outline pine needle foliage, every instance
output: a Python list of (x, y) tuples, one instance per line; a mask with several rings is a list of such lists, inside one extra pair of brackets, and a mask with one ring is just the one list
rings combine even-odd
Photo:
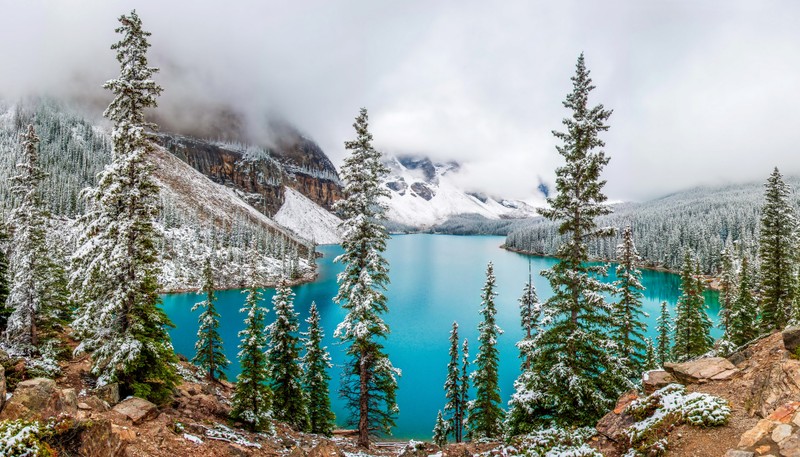
[(539, 211), (545, 218), (560, 224), (558, 230), (564, 240), (557, 252), (559, 263), (541, 273), (550, 283), (554, 295), (543, 304), (542, 329), (534, 340), (529, 373), (524, 383), (519, 383), (512, 398), (519, 415), (521, 429), (553, 424), (577, 426), (592, 425), (613, 406), (620, 394), (631, 387), (625, 368), (627, 361), (619, 356), (619, 346), (607, 333), (607, 329), (614, 328), (613, 305), (605, 300), (605, 294), (614, 293), (616, 288), (600, 281), (599, 276), (606, 276), (607, 266), (589, 264), (589, 242), (611, 235), (613, 230), (599, 228), (594, 220), (612, 211), (602, 190), (606, 182), (599, 177), (609, 159), (602, 149), (605, 145), (599, 134), (609, 129), (607, 122), (612, 113), (601, 105), (589, 106), (589, 95), (594, 88), (582, 54), (578, 59), (572, 82), (573, 89), (563, 104), (572, 114), (563, 120), (565, 131), (552, 133), (562, 143), (556, 147), (566, 163), (556, 170), (556, 196), (548, 198), (549, 208)]
[(307, 405), (307, 397), (302, 384), (303, 372), (299, 362), (301, 346), (299, 335), (298, 313), (294, 310), (294, 294), (288, 283), (288, 279), (284, 276), (280, 281), (272, 300), (273, 307), (275, 314), (275, 321), (266, 328), (268, 348), (266, 352), (267, 373), (272, 393), (272, 411), (274, 419), (286, 423), (298, 431), (306, 431), (309, 427), (309, 421)]
[(491, 438), (497, 438), (502, 437), (504, 413), (500, 406), (499, 371), (499, 353), (497, 347), (497, 339), (503, 332), (496, 322), (496, 281), (493, 264), (489, 262), (486, 272), (486, 282), (482, 290), (481, 314), (484, 320), (478, 325), (479, 335), (479, 349), (474, 363), (475, 369), (472, 375), (472, 381), (476, 391), (476, 398), (468, 403), (468, 422), (469, 434), (472, 439)]
[(320, 315), (317, 309), (316, 303), (312, 302), (309, 317), (306, 321), (308, 325), (308, 331), (305, 335), (305, 353), (302, 360), (302, 365), (304, 372), (303, 383), (308, 400), (309, 432), (326, 436), (331, 436), (335, 427), (335, 416), (331, 409), (328, 384), (330, 377), (327, 370), (332, 368), (331, 359), (326, 347), (321, 346), (324, 335), (320, 322)]
[(794, 289), (794, 277), (797, 261), (797, 222), (793, 207), (789, 201), (791, 190), (776, 167), (765, 184), (765, 202), (762, 208), (759, 242), (760, 277), (761, 281), (760, 294), (762, 315), (761, 322), (764, 331), (784, 328), (792, 314), (792, 305)]
[(699, 265), (688, 250), (685, 255), (683, 268), (681, 272), (681, 286), (682, 294), (679, 298), (676, 307), (674, 325), (674, 344), (672, 352), (673, 358), (678, 361), (684, 361), (704, 354), (712, 348), (713, 340), (710, 335), (712, 324), (707, 314), (704, 293), (704, 284), (699, 271)]
[(239, 420), (247, 424), (254, 431), (267, 431), (271, 429), (271, 392), (267, 383), (268, 379), (267, 372), (265, 350), (267, 342), (265, 331), (265, 320), (266, 310), (259, 306), (263, 298), (261, 292), (254, 285), (243, 291), (247, 296), (245, 303), (240, 312), (246, 313), (245, 328), (238, 334), (240, 341), (238, 357), (241, 369), (231, 401), (231, 417), (235, 420)]
[(343, 197), (334, 207), (342, 216), (343, 239), (341, 245), (345, 252), (334, 260), (344, 265), (344, 270), (338, 276), (339, 291), (334, 300), (348, 312), (333, 334), (347, 346), (346, 353), (349, 359), (344, 367), (340, 395), (344, 398), (351, 413), (350, 424), (358, 429), (358, 446), (369, 448), (370, 435), (389, 434), (395, 424), (394, 419), (399, 411), (396, 400), (397, 381), (400, 371), (392, 365), (381, 341), (388, 337), (390, 329), (381, 316), (388, 311), (385, 291), (389, 281), (387, 261), (383, 255), (388, 235), (380, 221), (384, 219), (386, 207), (378, 200), (389, 192), (380, 184), (388, 170), (381, 160), (381, 153), (372, 146), (373, 137), (369, 131), (367, 110), (362, 108), (354, 124), (356, 139), (344, 143), (350, 154), (346, 157), (340, 174), (344, 183)]
[(646, 365), (646, 352), (647, 348), (645, 334), (647, 329), (643, 319), (648, 316), (642, 309), (643, 292), (644, 288), (641, 282), (642, 274), (638, 267), (640, 259), (634, 243), (632, 227), (628, 225), (622, 230), (622, 241), (617, 248), (618, 265), (616, 269), (617, 281), (613, 284), (617, 289), (618, 300), (613, 311), (613, 318), (615, 322), (612, 335), (619, 345), (619, 356), (624, 359), (629, 379), (638, 378)]
[(201, 291), (206, 294), (206, 299), (193, 305), (192, 311), (203, 309), (199, 317), (199, 327), (197, 335), (198, 340), (195, 345), (196, 354), (191, 361), (205, 370), (209, 380), (227, 379), (224, 370), (229, 366), (230, 362), (225, 355), (222, 338), (219, 332), (220, 316), (216, 309), (216, 298), (213, 268), (210, 257), (206, 259), (203, 271), (203, 284)]
[(76, 352), (92, 351), (93, 363), (92, 371), (98, 378), (99, 386), (119, 380), (124, 392), (162, 404), (169, 399), (178, 380), (174, 364), (177, 360), (166, 328), (173, 325), (159, 305), (158, 285), (159, 261), (157, 246), (158, 235), (154, 224), (159, 212), (159, 190), (152, 177), (152, 166), (147, 157), (154, 147), (152, 130), (156, 127), (145, 120), (145, 109), (156, 107), (156, 98), (163, 90), (151, 78), (158, 70), (148, 66), (146, 55), (150, 33), (143, 30), (140, 17), (134, 11), (119, 18), (121, 25), (115, 30), (123, 37), (111, 48), (116, 51), (121, 74), (103, 85), (116, 96), (104, 114), (114, 125), (112, 133), (112, 161), (98, 177), (97, 186), (85, 192), (89, 207), (83, 219), (86, 228), (74, 257), (71, 289), (80, 307), (73, 325), (81, 342)]

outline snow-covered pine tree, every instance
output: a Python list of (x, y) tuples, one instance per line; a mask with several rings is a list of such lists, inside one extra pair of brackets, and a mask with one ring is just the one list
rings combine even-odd
[(594, 424), (632, 384), (627, 378), (624, 361), (618, 355), (618, 345), (607, 333), (606, 329), (614, 328), (613, 305), (605, 301), (603, 293), (615, 293), (613, 285), (602, 283), (598, 277), (607, 274), (607, 266), (589, 265), (588, 245), (591, 241), (611, 234), (612, 230), (598, 229), (595, 218), (612, 212), (602, 191), (605, 182), (599, 176), (609, 160), (601, 148), (605, 145), (598, 135), (609, 128), (606, 122), (612, 112), (600, 105), (588, 107), (588, 96), (594, 88), (582, 54), (578, 59), (575, 74), (572, 78), (573, 90), (567, 97), (564, 106), (572, 111), (572, 116), (563, 120), (566, 132), (554, 132), (555, 137), (563, 143), (556, 148), (567, 162), (556, 170), (556, 185), (557, 195), (548, 199), (549, 208), (539, 211), (545, 218), (560, 223), (558, 231), (565, 240), (558, 250), (559, 261), (553, 268), (541, 272), (549, 281), (554, 294), (543, 305), (542, 329), (534, 341), (534, 350), (531, 355), (531, 377), (528, 384), (514, 394), (525, 401), (524, 409), (528, 415), (527, 422), (532, 424), (553, 423), (580, 425)]
[(6, 305), (7, 298), (10, 290), (9, 279), (10, 272), (6, 248), (10, 237), (9, 236), (6, 224), (0, 218), (0, 334), (6, 330), (8, 318), (11, 310)]
[(444, 408), (444, 413), (449, 416), (450, 428), (454, 436), (455, 442), (462, 442), (463, 425), (465, 412), (462, 397), (459, 360), (459, 347), (458, 324), (454, 320), (449, 338), (450, 344), (449, 354), (450, 358), (447, 367), (447, 375), (444, 387), (447, 402)]
[(531, 264), (529, 260), (529, 274), (528, 281), (524, 287), (522, 295), (519, 300), (521, 324), (524, 333), (523, 339), (516, 343), (520, 353), (520, 358), (522, 361), (522, 370), (525, 371), (530, 367), (530, 355), (533, 348), (533, 342), (534, 338), (538, 332), (539, 322), (541, 315), (541, 306), (532, 279)]
[(272, 408), (273, 418), (286, 423), (298, 431), (306, 431), (309, 427), (309, 420), (306, 395), (302, 385), (303, 372), (299, 363), (300, 359), (300, 347), (298, 314), (294, 309), (294, 294), (288, 283), (288, 279), (284, 276), (280, 280), (272, 300), (273, 307), (275, 314), (275, 321), (266, 328), (268, 347), (266, 352), (267, 368), (267, 376), (269, 380), (272, 393)]
[(12, 177), (12, 192), (17, 196), (18, 206), (11, 212), (11, 219), (14, 229), (11, 245), (10, 267), (11, 285), (5, 305), (9, 312), (6, 333), (6, 342), (10, 349), (18, 354), (33, 355), (49, 351), (48, 358), (53, 356), (52, 345), (48, 343), (48, 351), (43, 351), (47, 342), (55, 337), (55, 331), (63, 322), (64, 312), (67, 305), (65, 286), (63, 282), (63, 268), (55, 262), (57, 258), (48, 248), (46, 233), (47, 215), (43, 207), (40, 191), (40, 183), (46, 176), (39, 163), (39, 139), (31, 123), (21, 137), (22, 151), (21, 160), (17, 165), (18, 174)]
[(712, 348), (713, 340), (710, 335), (711, 322), (706, 312), (703, 281), (699, 273), (699, 266), (688, 250), (685, 255), (683, 268), (681, 272), (681, 287), (682, 293), (676, 306), (674, 325), (674, 343), (672, 355), (675, 360), (682, 361), (704, 354)]
[(639, 378), (646, 362), (646, 326), (642, 320), (648, 315), (642, 310), (643, 288), (641, 281), (641, 272), (638, 268), (639, 256), (634, 243), (632, 229), (629, 224), (622, 230), (622, 241), (617, 247), (617, 257), (618, 265), (616, 269), (617, 281), (613, 284), (617, 289), (619, 300), (615, 305), (613, 316), (615, 323), (612, 335), (619, 345), (620, 357), (624, 359), (629, 379)]
[(174, 365), (177, 361), (166, 327), (172, 325), (165, 313), (159, 307), (158, 283), (159, 257), (157, 250), (157, 234), (154, 223), (159, 211), (159, 190), (152, 178), (152, 166), (146, 157), (154, 147), (152, 129), (156, 127), (145, 120), (145, 109), (156, 107), (156, 98), (163, 90), (151, 79), (157, 69), (148, 67), (146, 54), (149, 44), (139, 16), (133, 11), (119, 18), (121, 25), (115, 31), (123, 36), (120, 41), (112, 46), (121, 67), (120, 77), (107, 81), (104, 86), (116, 96), (104, 113), (114, 124), (112, 162), (99, 174), (97, 187), (86, 191), (89, 208), (84, 216), (85, 230), (73, 259), (74, 264), (71, 286), (74, 298), (80, 307), (73, 325), (81, 342), (75, 352), (93, 351), (93, 372), (101, 385), (116, 381), (120, 382), (124, 393), (146, 398), (157, 403), (165, 402), (169, 398), (178, 379)]
[(478, 325), (479, 335), (479, 346), (478, 353), (474, 362), (475, 370), (472, 375), (473, 384), (476, 389), (476, 398), (468, 403), (468, 423), (469, 435), (472, 439), (489, 438), (497, 438), (502, 437), (504, 413), (500, 407), (499, 376), (498, 370), (499, 360), (499, 354), (497, 348), (497, 339), (503, 332), (496, 322), (496, 312), (495, 297), (496, 279), (494, 273), (493, 263), (489, 261), (486, 272), (486, 281), (482, 291), (481, 314), (484, 320)]
[(747, 343), (759, 336), (760, 332), (758, 309), (757, 303), (753, 295), (752, 272), (749, 262), (748, 257), (744, 256), (741, 261), (737, 294), (731, 310), (729, 330), (731, 342), (736, 346), (740, 346)]
[(330, 377), (327, 370), (332, 367), (331, 360), (326, 348), (322, 346), (323, 332), (320, 322), (320, 317), (316, 304), (312, 302), (308, 320), (308, 331), (305, 335), (305, 353), (302, 360), (302, 365), (304, 372), (304, 386), (308, 400), (309, 432), (326, 436), (331, 436), (335, 426), (335, 416), (331, 409), (328, 384)]
[(433, 443), (441, 448), (447, 444), (448, 440), (448, 436), (451, 432), (451, 427), (450, 423), (443, 418), (441, 409), (438, 413), (437, 417), (433, 431), (433, 435), (432, 439)]
[(216, 299), (213, 269), (210, 257), (207, 257), (203, 268), (203, 285), (201, 291), (206, 294), (206, 299), (193, 305), (192, 312), (204, 308), (199, 317), (199, 327), (197, 335), (198, 340), (195, 345), (196, 354), (191, 361), (205, 370), (209, 380), (226, 379), (224, 370), (230, 363), (224, 352), (222, 339), (219, 333), (220, 317), (215, 305)]
[(381, 342), (389, 333), (389, 327), (380, 316), (388, 311), (384, 292), (389, 281), (387, 260), (383, 257), (388, 237), (386, 230), (379, 222), (384, 218), (386, 207), (378, 200), (389, 192), (381, 185), (381, 178), (389, 172), (381, 160), (381, 153), (372, 147), (372, 135), (369, 131), (367, 110), (362, 108), (354, 124), (357, 136), (356, 140), (345, 142), (345, 148), (350, 151), (340, 172), (344, 184), (343, 198), (334, 205), (342, 216), (343, 239), (341, 245), (345, 252), (334, 260), (343, 264), (344, 270), (338, 275), (339, 291), (334, 300), (347, 310), (347, 315), (335, 330), (335, 336), (348, 345), (346, 351), (349, 360), (344, 369), (340, 394), (344, 397), (351, 412), (351, 424), (358, 428), (358, 446), (368, 448), (370, 435), (376, 433), (390, 433), (399, 410), (396, 401), (397, 378), (401, 371), (392, 365)]
[(460, 400), (463, 414), (462, 421), (460, 425), (462, 432), (461, 434), (462, 440), (465, 438), (463, 432), (468, 420), (468, 408), (470, 383), (469, 368), (470, 364), (469, 359), (469, 352), (468, 339), (465, 338), (462, 345), (461, 377), (460, 384)]
[(659, 366), (663, 366), (663, 364), (671, 360), (671, 342), (670, 335), (672, 331), (671, 325), (672, 321), (669, 313), (667, 301), (662, 301), (660, 313), (657, 319), (657, 340), (656, 359)]
[(726, 248), (721, 253), (721, 262), (719, 287), (720, 295), (719, 299), (720, 307), (719, 315), (720, 325), (724, 333), (723, 339), (730, 340), (730, 330), (729, 326), (730, 316), (736, 296), (736, 285), (737, 279), (736, 277), (734, 253), (732, 248)]
[(791, 308), (794, 289), (794, 278), (797, 254), (797, 225), (794, 209), (789, 200), (791, 194), (791, 190), (776, 167), (765, 184), (765, 202), (762, 208), (761, 222), (759, 238), (759, 256), (761, 263), (760, 277), (761, 281), (760, 296), (762, 313), (761, 322), (765, 331), (783, 328), (792, 314)]
[(265, 431), (271, 429), (271, 393), (267, 383), (267, 375), (266, 358), (264, 351), (267, 340), (265, 332), (265, 318), (266, 310), (258, 305), (263, 299), (261, 292), (252, 284), (246, 291), (247, 297), (244, 305), (240, 312), (248, 313), (244, 321), (245, 327), (238, 335), (241, 341), (238, 355), (241, 371), (237, 378), (236, 385), (231, 401), (231, 418), (247, 423), (253, 431)]

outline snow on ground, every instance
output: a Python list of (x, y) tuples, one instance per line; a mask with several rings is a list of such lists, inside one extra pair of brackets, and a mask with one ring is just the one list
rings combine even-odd
[(274, 217), (275, 221), (303, 238), (314, 241), (318, 244), (337, 244), (341, 242), (341, 232), (339, 228), (341, 220), (296, 190), (285, 187), (285, 201)]

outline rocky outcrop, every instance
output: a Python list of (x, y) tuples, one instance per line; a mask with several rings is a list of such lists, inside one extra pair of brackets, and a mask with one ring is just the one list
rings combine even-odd
[(77, 410), (77, 398), (74, 389), (59, 389), (55, 381), (45, 378), (36, 378), (18, 383), (11, 398), (7, 403), (0, 414), (0, 420), (13, 419), (45, 419), (57, 416), (61, 414), (74, 414)]
[(664, 370), (650, 370), (652, 371), (645, 372), (642, 377), (642, 384), (644, 391), (644, 393), (648, 395), (677, 381), (675, 379), (671, 374)]
[(664, 369), (681, 383), (704, 383), (712, 380), (717, 381), (728, 379), (739, 371), (731, 362), (724, 358), (720, 357), (709, 357), (682, 363), (664, 363)]
[(168, 134), (160, 134), (160, 142), (169, 151), (215, 182), (237, 190), (243, 199), (266, 215), (271, 216), (277, 212), (284, 200), (283, 187), (287, 186), (295, 189), (316, 203), (328, 209), (342, 196), (340, 180), (333, 164), (316, 144), (289, 127), (280, 127), (274, 147), (268, 149), (231, 143), (211, 142), (188, 137)]
[(637, 392), (633, 392), (629, 392), (622, 396), (613, 410), (604, 416), (598, 423), (596, 428), (599, 433), (615, 443), (622, 443), (625, 439), (624, 431), (636, 422), (635, 418), (624, 412), (629, 404), (638, 398)]

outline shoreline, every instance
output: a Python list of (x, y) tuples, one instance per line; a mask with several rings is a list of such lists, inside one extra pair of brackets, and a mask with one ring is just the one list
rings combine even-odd
[[(298, 278), (288, 281), (288, 284), (293, 287), (302, 284), (310, 283), (316, 280), (319, 276), (318, 266), (312, 273), (303, 275)], [(158, 294), (163, 295), (194, 293), (201, 293), (199, 287), (195, 288), (180, 288), (166, 289), (158, 291)], [(245, 284), (238, 284), (236, 285), (229, 285), (222, 287), (218, 287), (213, 290), (217, 291), (243, 289), (249, 286)], [(275, 288), (278, 283), (274, 281), (270, 281), (259, 284), (255, 284), (257, 288)]]
[[(558, 256), (530, 252), (510, 247), (504, 243), (498, 247), (509, 252), (525, 255), (548, 258), (558, 259)], [(719, 278), (711, 275), (702, 275), (704, 281), (706, 285), (706, 289), (719, 292)], [(678, 275), (681, 273), (662, 266), (642, 265), (644, 266), (639, 266), (640, 269), (674, 274)], [(589, 259), (593, 262), (614, 262), (613, 260), (603, 259)]]

